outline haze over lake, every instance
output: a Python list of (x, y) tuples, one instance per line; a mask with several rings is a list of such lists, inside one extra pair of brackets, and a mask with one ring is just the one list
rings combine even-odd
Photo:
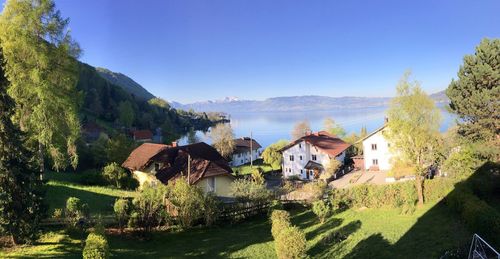
[[(323, 122), (325, 118), (331, 117), (345, 129), (348, 134), (352, 132), (359, 134), (361, 127), (366, 126), (369, 133), (383, 125), (386, 111), (388, 107), (379, 107), (352, 109), (337, 109), (330, 111), (298, 112), (250, 112), (246, 113), (240, 112), (230, 113), (231, 125), (236, 137), (250, 136), (251, 131), (256, 140), (264, 147), (281, 139), (290, 140), (292, 128), (297, 122), (305, 120), (309, 121), (313, 131), (317, 131), (323, 129)], [(446, 111), (444, 107), (441, 105), (442, 122), (439, 129), (444, 132), (454, 123), (454, 116)], [(209, 133), (197, 132), (198, 140), (210, 143)], [(187, 144), (187, 138), (183, 137), (180, 141), (181, 144)]]

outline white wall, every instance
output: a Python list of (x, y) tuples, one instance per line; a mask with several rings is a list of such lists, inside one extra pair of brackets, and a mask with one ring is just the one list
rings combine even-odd
[[(365, 170), (369, 170), (373, 163), (373, 159), (378, 159), (378, 164), (379, 170), (391, 170), (391, 164), (390, 162), (392, 155), (389, 149), (389, 144), (383, 135), (383, 130), (381, 130), (376, 133), (363, 141), (363, 153), (365, 166)], [(377, 144), (377, 150), (372, 150), (372, 144)]]
[[(330, 159), (329, 155), (312, 145), (304, 141), (302, 141), (284, 151), (283, 152), (283, 162), (282, 166), (283, 176), (286, 178), (293, 176), (298, 176), (302, 179), (307, 179), (307, 173), (305, 167), (308, 161), (312, 160), (312, 156), (316, 154), (316, 162), (323, 165), (324, 169), (328, 166)], [(345, 151), (335, 158), (343, 163), (345, 158)], [(290, 155), (294, 155), (294, 161), (290, 161)], [(313, 179), (313, 176), (310, 176), (310, 179)], [(302, 159), (299, 158), (302, 156)]]
[(249, 151), (243, 153), (233, 154), (232, 157), (231, 165), (234, 166), (239, 166), (248, 163), (250, 163), (250, 159), (252, 159), (252, 161), (254, 161), (259, 158), (260, 154), (259, 150), (257, 149), (255, 149), (252, 153)]

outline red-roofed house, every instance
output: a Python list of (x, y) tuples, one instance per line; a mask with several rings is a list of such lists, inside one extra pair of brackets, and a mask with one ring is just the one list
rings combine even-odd
[(339, 138), (324, 131), (314, 133), (310, 133), (292, 142), (281, 150), (283, 157), (283, 166), (282, 164), (283, 176), (286, 178), (293, 177), (297, 177), (304, 180), (308, 180), (317, 179), (321, 173), (323, 173), (332, 159), (336, 159), (343, 164), (346, 156), (346, 151), (351, 145), (345, 142)]
[(137, 142), (152, 142), (153, 140), (153, 133), (149, 130), (136, 130), (132, 131), (132, 138)]

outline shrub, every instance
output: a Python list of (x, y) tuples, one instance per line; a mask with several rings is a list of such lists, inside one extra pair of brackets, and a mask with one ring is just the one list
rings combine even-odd
[(256, 168), (251, 171), (252, 180), (258, 185), (263, 185), (265, 184), (265, 180), (262, 173), (260, 168)]
[(179, 178), (174, 182), (170, 182), (168, 185), (169, 191), (167, 196), (169, 201), (176, 207), (178, 213), (178, 217), (180, 224), (184, 227), (189, 227), (193, 225), (196, 220), (201, 219), (203, 215), (204, 201), (204, 196), (202, 190), (197, 186), (188, 184), (186, 178)]
[(290, 220), (290, 215), (287, 211), (281, 210), (274, 210), (271, 215), (271, 220), (272, 226), (271, 230), (272, 236), (276, 239), (280, 233), (280, 232), (291, 225)]
[(102, 174), (104, 178), (110, 184), (118, 188), (124, 188), (127, 186), (125, 186), (129, 180), (127, 179), (130, 177), (124, 169), (115, 162), (114, 162), (107, 165), (103, 168), (103, 170)]
[(92, 186), (102, 186), (107, 184), (106, 180), (103, 177), (101, 172), (96, 170), (90, 169), (79, 173), (78, 178), (78, 182), (83, 185)]
[(107, 241), (105, 237), (101, 235), (93, 233), (90, 233), (87, 238), (85, 242), (85, 246), (83, 250), (83, 258), (86, 259), (104, 259), (109, 257), (109, 249)]
[(69, 197), (66, 202), (65, 217), (67, 218), (69, 227), (75, 227), (79, 224), (81, 228), (84, 223), (83, 221), (82, 223), (82, 219), (88, 218), (88, 205), (83, 203), (82, 203), (80, 199), (75, 197)]
[(240, 179), (236, 179), (231, 185), (231, 192), (233, 196), (237, 199), (241, 201), (262, 202), (270, 200), (272, 196), (272, 192), (267, 189), (264, 184), (259, 184), (252, 180)]
[(63, 210), (60, 208), (56, 208), (53, 213), (52, 218), (54, 218), (59, 219), (63, 217)]
[(113, 207), (114, 209), (115, 216), (117, 220), (119, 225), (120, 231), (121, 233), (123, 230), (123, 228), (129, 217), (129, 212), (130, 208), (128, 199), (117, 199), (115, 202)]
[(327, 185), (325, 182), (321, 181), (316, 181), (318, 182), (311, 182), (307, 183), (302, 187), (300, 191), (306, 193), (309, 198), (313, 201), (317, 200), (321, 198), (322, 198), (326, 191)]
[(101, 215), (99, 215), (94, 225), (93, 233), (100, 235), (105, 236), (105, 226), (103, 221)]
[(314, 214), (318, 217), (321, 223), (324, 223), (325, 219), (327, 218), (331, 211), (331, 207), (328, 204), (321, 200), (313, 202), (312, 206), (312, 210)]
[(330, 203), (334, 211), (340, 211), (344, 210), (348, 208), (352, 205), (352, 201), (346, 191), (337, 189), (333, 189), (331, 192), (330, 197)]
[(278, 259), (286, 259), (305, 258), (306, 256), (307, 243), (304, 232), (303, 232), (297, 227), (289, 226), (283, 229), (275, 240), (275, 247)]
[(129, 225), (132, 227), (141, 228), (144, 232), (149, 233), (155, 227), (160, 225), (164, 217), (164, 212), (165, 208), (164, 203), (164, 198), (167, 191), (165, 185), (152, 186), (145, 184), (141, 192), (134, 198), (132, 202), (133, 206), (133, 211), (129, 220)]
[(219, 217), (220, 209), (220, 202), (217, 198), (213, 193), (210, 192), (205, 195), (204, 200), (203, 208), (203, 212), (205, 220), (205, 224), (208, 226), (212, 225), (218, 218)]

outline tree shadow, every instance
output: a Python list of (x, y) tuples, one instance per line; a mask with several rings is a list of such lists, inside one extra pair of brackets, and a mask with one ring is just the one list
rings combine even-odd
[(313, 257), (316, 257), (320, 255), (325, 253), (327, 251), (330, 255), (333, 251), (328, 250), (335, 244), (338, 244), (347, 239), (350, 235), (354, 233), (361, 228), (362, 223), (358, 220), (352, 221), (346, 225), (338, 229), (339, 230), (332, 231), (327, 234), (318, 242), (312, 247), (309, 250), (308, 254)]

